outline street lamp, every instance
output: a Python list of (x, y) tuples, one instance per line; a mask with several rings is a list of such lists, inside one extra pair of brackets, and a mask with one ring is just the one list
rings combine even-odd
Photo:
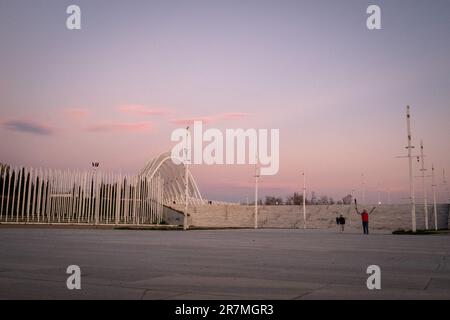
[(100, 197), (97, 180), (97, 170), (99, 166), (99, 162), (92, 162), (93, 174), (94, 175), (93, 180), (93, 187), (95, 186), (95, 211), (95, 224), (97, 225), (99, 221), (99, 213)]
[(95, 173), (97, 168), (98, 170), (99, 165), (99, 162), (92, 162), (92, 167), (94, 171)]
[(254, 228), (257, 229), (258, 227), (258, 180), (260, 176), (258, 162), (259, 164), (259, 160), (258, 155), (256, 155), (255, 174), (255, 204), (254, 223)]
[(306, 228), (306, 179), (304, 171), (302, 174), (303, 176), (303, 220), (304, 224), (303, 226), (305, 230)]
[(187, 230), (188, 226), (188, 204), (189, 192), (188, 187), (189, 189), (189, 183), (188, 179), (189, 175), (188, 162), (188, 149), (189, 129), (189, 125), (186, 129), (186, 145), (184, 149), (185, 153), (185, 204), (184, 213), (183, 230)]

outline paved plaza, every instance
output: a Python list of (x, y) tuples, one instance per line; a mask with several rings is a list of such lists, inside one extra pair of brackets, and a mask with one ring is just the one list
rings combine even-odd
[[(367, 236), (356, 233), (340, 234), (331, 230), (283, 230), (279, 229), (251, 230), (208, 230), (182, 231), (19, 228), (0, 228), (0, 299), (450, 299), (450, 235), (411, 236), (378, 233)], [(78, 265), (81, 269), (81, 290), (68, 290), (66, 286), (66, 268), (70, 265)], [(367, 277), (366, 270), (369, 265), (378, 265), (381, 269), (381, 290), (368, 290), (366, 284)]]

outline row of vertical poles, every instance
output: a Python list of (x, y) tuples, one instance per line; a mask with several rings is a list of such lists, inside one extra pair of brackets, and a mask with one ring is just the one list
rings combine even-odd
[(163, 219), (163, 178), (158, 174), (151, 179), (146, 177), (122, 175), (113, 173), (70, 171), (27, 168), (11, 168), (6, 166), (1, 168), (0, 177), (0, 222), (25, 223), (60, 223), (83, 224), (160, 224)]
[[(416, 232), (416, 201), (414, 188), (413, 165), (413, 159), (412, 150), (414, 147), (412, 145), (411, 124), (410, 107), (407, 105), (406, 112), (407, 138), (408, 143), (406, 147), (408, 151), (407, 157), (409, 161), (410, 202), (411, 207), (412, 229), (413, 232)], [(424, 158), (425, 159), (423, 142), (421, 140), (420, 147), (420, 155), (416, 157), (421, 163), (421, 169), (420, 167), (422, 181), (423, 195), (424, 213), (425, 229), (428, 230), (429, 228), (428, 210), (427, 187), (426, 178), (430, 177), (425, 174), (426, 170)], [(431, 176), (432, 180), (433, 205), (434, 225), (436, 231), (438, 228), (437, 214), (436, 199), (436, 189), (435, 174), (434, 165), (432, 165), (432, 172)]]

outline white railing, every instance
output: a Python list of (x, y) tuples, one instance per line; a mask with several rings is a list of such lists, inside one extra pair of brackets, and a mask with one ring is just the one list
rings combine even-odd
[(143, 176), (134, 176), (111, 173), (95, 172), (24, 168), (15, 168), (3, 167), (0, 173), (0, 223), (59, 223), (82, 224), (160, 224), (163, 219), (163, 205), (161, 200), (163, 196), (163, 180), (160, 175), (156, 175), (150, 179)]

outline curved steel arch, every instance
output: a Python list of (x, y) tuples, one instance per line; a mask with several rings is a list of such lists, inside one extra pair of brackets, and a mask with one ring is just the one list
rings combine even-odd
[[(144, 176), (151, 180), (157, 173), (163, 180), (163, 200), (164, 204), (180, 203), (184, 202), (185, 190), (185, 166), (182, 159), (173, 157), (170, 152), (165, 152), (148, 162), (146, 166), (140, 171), (139, 176)], [(189, 203), (203, 203), (203, 199), (199, 190), (196, 181), (189, 170), (188, 181)], [(173, 160), (178, 161), (180, 164), (175, 164)]]

